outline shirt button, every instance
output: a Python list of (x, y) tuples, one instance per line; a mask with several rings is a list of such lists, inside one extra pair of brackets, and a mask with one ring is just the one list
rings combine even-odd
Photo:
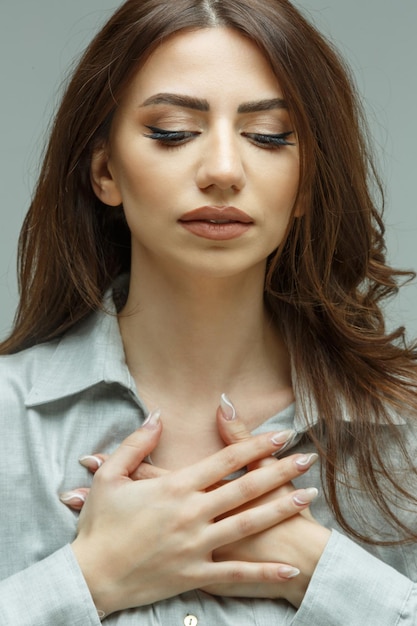
[(197, 626), (198, 622), (198, 619), (193, 615), (187, 615), (184, 620), (184, 626)]

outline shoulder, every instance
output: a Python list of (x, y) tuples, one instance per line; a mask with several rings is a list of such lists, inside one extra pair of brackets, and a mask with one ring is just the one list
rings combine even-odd
[(59, 340), (54, 340), (26, 349), (14, 354), (0, 356), (0, 407), (5, 408), (5, 406), (10, 407), (10, 402), (17, 402), (24, 405), (25, 399), (35, 383), (47, 367), (56, 350)]

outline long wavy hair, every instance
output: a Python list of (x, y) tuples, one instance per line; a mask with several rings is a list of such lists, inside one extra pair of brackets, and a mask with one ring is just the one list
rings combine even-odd
[[(322, 455), (324, 493), (340, 525), (354, 537), (372, 543), (395, 543), (399, 529), (404, 532), (401, 541), (417, 539), (417, 531), (405, 524), (394, 505), (400, 495), (414, 507), (417, 503), (393, 469), (381, 445), (378, 433), (387, 428), (408, 466), (408, 480), (417, 473), (393, 417), (397, 413), (417, 414), (416, 375), (417, 349), (406, 345), (403, 327), (387, 334), (380, 301), (396, 293), (399, 283), (411, 274), (390, 268), (385, 260), (382, 189), (372, 162), (360, 106), (350, 73), (333, 48), (287, 0), (127, 0), (96, 36), (81, 59), (68, 85), (55, 119), (35, 193), (19, 240), (19, 270), (20, 302), (11, 336), (0, 345), (0, 353), (12, 353), (59, 336), (102, 305), (102, 295), (120, 273), (130, 270), (130, 234), (121, 210), (103, 205), (94, 194), (90, 182), (90, 162), (94, 148), (106, 141), (118, 102), (141, 63), (167, 37), (182, 30), (227, 26), (253, 39), (268, 58), (283, 91), (299, 139), (300, 155), (300, 185), (297, 205), (303, 207), (303, 217), (291, 220), (283, 244), (269, 259), (265, 281), (265, 301), (281, 330), (291, 353), (302, 410), (308, 418), (314, 405), (320, 421), (307, 431)], [(396, 539), (374, 539), (346, 518), (344, 503), (349, 491), (340, 496), (339, 484), (348, 484), (352, 458), (357, 470), (355, 478), (385, 519), (391, 522)], [(351, 421), (342, 420), (347, 411)]]

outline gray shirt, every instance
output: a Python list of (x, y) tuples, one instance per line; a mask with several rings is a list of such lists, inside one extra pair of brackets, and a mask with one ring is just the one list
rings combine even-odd
[[(59, 339), (0, 359), (0, 490), (0, 626), (98, 626), (100, 621), (81, 572), (69, 546), (75, 535), (77, 515), (59, 501), (58, 494), (78, 486), (89, 486), (92, 477), (77, 461), (80, 456), (96, 451), (111, 452), (127, 435), (140, 426), (147, 413), (126, 364), (114, 306), (110, 297), (106, 300), (109, 313), (97, 312)], [(220, 598), (196, 590), (147, 606), (114, 614), (106, 619), (106, 624), (125, 626), (230, 626), (417, 626), (417, 545), (388, 547), (359, 545), (342, 534), (321, 494), (311, 508), (317, 520), (333, 531), (301, 606), (298, 610), (281, 600)], [(305, 419), (297, 413), (298, 402), (267, 421), (255, 432), (294, 428), (298, 433), (292, 451), (309, 452), (313, 447), (303, 436), (306, 426)], [(374, 515), (365, 496), (358, 494), (358, 504), (370, 517), (377, 533), (385, 534), (385, 522)], [(317, 465), (296, 481), (298, 487), (320, 486), (320, 469)], [(398, 428), (407, 428), (410, 445), (416, 448), (416, 428), (400, 418)]]

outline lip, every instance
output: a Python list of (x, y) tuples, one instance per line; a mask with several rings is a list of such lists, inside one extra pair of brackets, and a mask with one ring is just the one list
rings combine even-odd
[(239, 237), (248, 231), (254, 223), (253, 219), (247, 214), (239, 209), (230, 206), (224, 207), (204, 206), (186, 213), (181, 217), (178, 221), (184, 229), (196, 236), (211, 240), (224, 241), (234, 239)]
[(186, 213), (179, 218), (179, 222), (189, 222), (194, 221), (211, 222), (219, 220), (222, 221), (246, 224), (253, 224), (253, 219), (247, 214), (241, 210), (231, 206), (218, 207), (214, 206), (204, 206)]

